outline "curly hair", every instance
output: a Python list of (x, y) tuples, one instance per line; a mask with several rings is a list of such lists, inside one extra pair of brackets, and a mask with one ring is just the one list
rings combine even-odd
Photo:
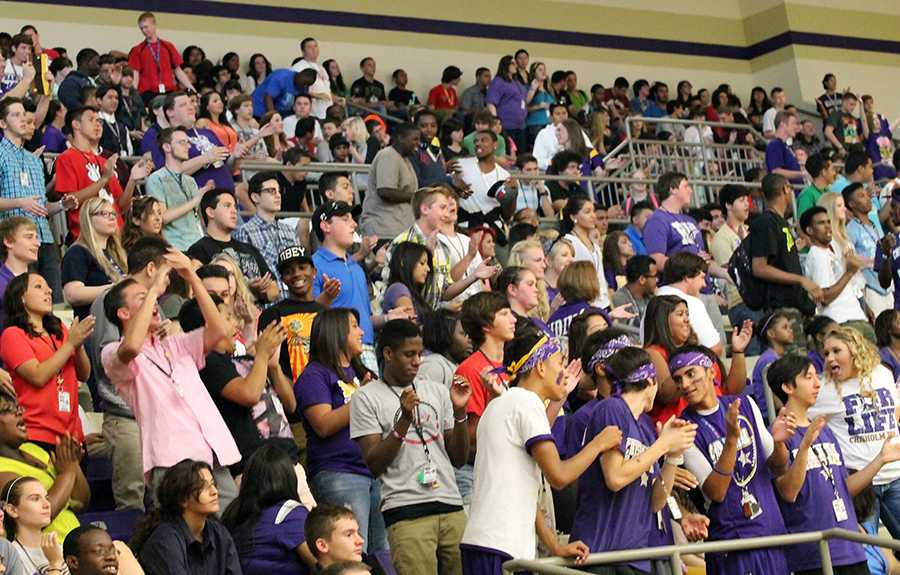
[[(825, 339), (835, 338), (846, 344), (850, 353), (853, 367), (857, 370), (860, 383), (860, 390), (871, 390), (871, 379), (873, 371), (881, 362), (879, 353), (876, 347), (857, 330), (849, 327), (839, 326), (829, 332)], [(840, 394), (841, 382), (832, 380)], [(830, 374), (826, 376), (831, 381)], [(864, 391), (860, 392), (865, 395)]]

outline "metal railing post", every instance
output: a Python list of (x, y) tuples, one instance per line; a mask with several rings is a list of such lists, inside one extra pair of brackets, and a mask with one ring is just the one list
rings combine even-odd
[(819, 541), (819, 550), (821, 558), (821, 567), (823, 575), (833, 575), (833, 569), (828, 538), (824, 538)]
[(677, 551), (672, 553), (670, 560), (671, 575), (682, 575), (681, 560), (681, 554)]

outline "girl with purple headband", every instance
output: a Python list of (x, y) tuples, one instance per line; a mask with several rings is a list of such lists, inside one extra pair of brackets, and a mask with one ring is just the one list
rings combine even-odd
[(559, 344), (542, 333), (528, 332), (506, 345), (504, 363), (512, 385), (510, 389), (489, 403), (480, 420), (477, 432), (478, 450), (476, 454), (474, 490), (468, 523), (461, 542), (463, 575), (501, 575), (503, 562), (512, 558), (534, 558), (536, 546), (535, 531), (553, 555), (583, 559), (590, 552), (585, 544), (572, 537), (567, 545), (560, 545), (555, 534), (548, 529), (538, 505), (542, 473), (554, 488), (561, 489), (577, 479), (600, 454), (620, 444), (621, 433), (615, 425), (602, 430), (577, 454), (565, 461), (561, 460), (551, 433), (551, 425), (567, 393), (567, 387), (576, 385), (581, 362), (575, 361), (566, 370)]
[[(688, 405), (681, 416), (698, 425), (694, 444), (685, 453), (685, 466), (696, 476), (707, 503), (707, 514), (710, 519), (710, 541), (785, 534), (785, 526), (772, 485), (773, 479), (786, 473), (789, 456), (786, 443), (796, 430), (795, 416), (783, 408), (770, 429), (766, 428), (758, 407), (751, 397), (717, 396), (714, 387), (713, 363), (706, 349), (700, 346), (687, 346), (674, 351), (669, 360), (669, 369), (675, 382)], [(747, 551), (706, 554), (707, 572), (719, 575), (787, 575), (789, 571), (784, 552), (780, 547)]]
[[(592, 438), (601, 430), (613, 425), (622, 430), (622, 438), (616, 449), (609, 450), (591, 465), (579, 480), (576, 516), (571, 538), (584, 540), (592, 552), (648, 547), (657, 513), (666, 505), (674, 483), (676, 467), (682, 463), (684, 451), (692, 446), (697, 429), (696, 425), (674, 417), (657, 429), (646, 414), (652, 408), (657, 389), (655, 368), (645, 350), (635, 347), (624, 347), (612, 354), (604, 368), (607, 376), (613, 383), (613, 395), (598, 404), (590, 418), (585, 437)], [(650, 560), (643, 560), (621, 565), (592, 567), (591, 572), (607, 575), (622, 573), (645, 573), (650, 571)], [(661, 466), (658, 461), (664, 457), (665, 461)]]

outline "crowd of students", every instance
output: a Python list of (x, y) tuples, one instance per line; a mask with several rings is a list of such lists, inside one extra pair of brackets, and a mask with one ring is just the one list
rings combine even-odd
[[(371, 57), (360, 61), (362, 76), (347, 89), (336, 60), (319, 63), (319, 43), (306, 37), (292, 69), (273, 69), (264, 55), (255, 53), (245, 76), (234, 52), (214, 67), (196, 45), (181, 52), (158, 36), (153, 13), (137, 20), (144, 39), (127, 54), (80, 50), (75, 70), (62, 49), (44, 49), (33, 25), (0, 43), (5, 60), (0, 103), (0, 299), (3, 303), (0, 346), (0, 487), (6, 539), (0, 539), (0, 561), (9, 573), (301, 573), (498, 574), (507, 559), (556, 556), (576, 559), (603, 551), (841, 528), (900, 536), (900, 444), (896, 444), (900, 341), (897, 296), (900, 193), (894, 182), (899, 155), (865, 140), (893, 128), (870, 107), (854, 125), (852, 94), (836, 95), (833, 75), (820, 102), (828, 143), (807, 151), (783, 92), (755, 89), (747, 113), (726, 84), (710, 94), (683, 81), (670, 101), (666, 84), (624, 80), (583, 93), (573, 72), (552, 72), (523, 50), (501, 59), (496, 75), (479, 67), (474, 85), (457, 95), (463, 71), (450, 65), (422, 103), (400, 69), (391, 76), (397, 86), (387, 94)], [(738, 129), (711, 130), (709, 141), (765, 145), (768, 171), (720, 188), (715, 203), (696, 209), (688, 170), (660, 173), (652, 189), (636, 184), (618, 204), (600, 204), (578, 183), (517, 179), (516, 174), (603, 175), (623, 167), (605, 154), (641, 119), (665, 116), (752, 124), (769, 143)], [(711, 573), (821, 573), (816, 549), (798, 546), (684, 557)], [(127, 547), (98, 527), (79, 524), (78, 515), (91, 507), (91, 490), (82, 467), (87, 458), (110, 458), (115, 509), (145, 512)], [(890, 573), (894, 556), (876, 548), (833, 539), (829, 544), (836, 573)], [(32, 53), (47, 53), (55, 79), (51, 96), (32, 92)], [(669, 121), (630, 137), (692, 141), (698, 128)], [(668, 573), (658, 560), (584, 568), (592, 573)], [(312, 161), (369, 165), (368, 173), (302, 170)], [(271, 163), (272, 170), (249, 172), (240, 166), (251, 159)], [(627, 229), (609, 230), (610, 215), (628, 217)], [(56, 314), (64, 301), (75, 316), (68, 326)], [(290, 226), (278, 214), (313, 211)], [(832, 158), (844, 160), (844, 175), (838, 178)], [(100, 427), (83, 412), (102, 411)], [(795, 182), (809, 183), (795, 199)]]

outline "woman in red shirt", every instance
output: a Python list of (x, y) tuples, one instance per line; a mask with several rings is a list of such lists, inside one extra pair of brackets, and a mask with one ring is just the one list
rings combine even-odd
[[(689, 344), (696, 344), (696, 336), (691, 328), (687, 303), (679, 297), (674, 295), (652, 297), (645, 312), (644, 323), (643, 344), (657, 370), (658, 391), (653, 409), (649, 415), (656, 421), (664, 422), (674, 415), (679, 415), (687, 405), (672, 378), (667, 363), (670, 356), (676, 349)], [(752, 336), (752, 322), (748, 322), (734, 330), (731, 341), (732, 359), (727, 378), (723, 383), (724, 366), (717, 356), (714, 362), (716, 395), (736, 395), (742, 393), (747, 381), (747, 375), (744, 352)]]
[(78, 409), (78, 379), (86, 380), (90, 373), (90, 363), (82, 344), (93, 331), (94, 319), (91, 315), (80, 321), (76, 318), (69, 331), (52, 312), (52, 291), (43, 277), (35, 273), (26, 273), (15, 278), (9, 283), (5, 297), (6, 327), (0, 339), (0, 352), (4, 363), (11, 372), (13, 385), (24, 411), (28, 440), (52, 452), (62, 436), (69, 434), (79, 443), (85, 441)]

